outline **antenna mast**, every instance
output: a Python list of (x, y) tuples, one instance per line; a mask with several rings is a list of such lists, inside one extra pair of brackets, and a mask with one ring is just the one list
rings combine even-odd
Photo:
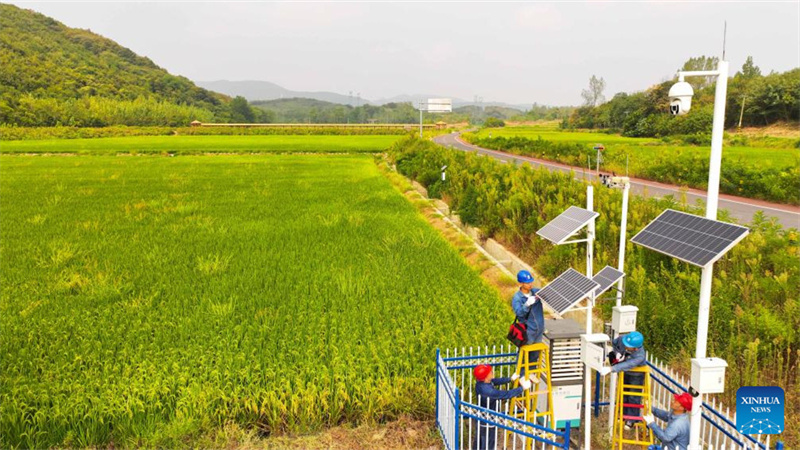
[(727, 21), (724, 21), (724, 26), (723, 43), (723, 47), (722, 58), (723, 62), (725, 60), (726, 48), (726, 43), (727, 25)]

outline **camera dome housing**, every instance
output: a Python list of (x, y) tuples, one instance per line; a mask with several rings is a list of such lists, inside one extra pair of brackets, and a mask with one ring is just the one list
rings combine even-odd
[(687, 82), (681, 80), (672, 86), (669, 91), (668, 95), (670, 99), (670, 112), (674, 115), (683, 115), (689, 112), (691, 106), (691, 102), (693, 94), (693, 87)]

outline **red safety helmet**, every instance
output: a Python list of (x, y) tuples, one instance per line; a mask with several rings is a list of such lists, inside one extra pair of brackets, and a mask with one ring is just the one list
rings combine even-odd
[(492, 367), (489, 365), (483, 364), (476, 366), (473, 370), (473, 374), (478, 381), (483, 381), (489, 374), (492, 370)]
[(691, 411), (693, 403), (693, 397), (688, 393), (683, 393), (681, 394), (674, 394), (674, 398), (683, 406), (686, 411)]

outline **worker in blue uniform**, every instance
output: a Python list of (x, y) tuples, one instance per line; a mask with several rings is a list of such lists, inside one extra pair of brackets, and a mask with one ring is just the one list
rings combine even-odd
[[(476, 379), (476, 393), (478, 397), (479, 406), (494, 411), (503, 412), (499, 410), (499, 401), (521, 396), (525, 390), (529, 390), (533, 384), (524, 377), (520, 379), (518, 374), (514, 374), (510, 377), (494, 378), (493, 368), (489, 365), (483, 364), (477, 366), (473, 369), (473, 373)], [(496, 441), (497, 427), (478, 421), (477, 430), (473, 444), (473, 449), (480, 450), (495, 450)], [(501, 386), (509, 383), (518, 379), (521, 386), (514, 389), (505, 390), (497, 389), (497, 386)]]
[[(613, 351), (608, 354), (609, 361), (611, 366), (609, 371), (615, 373), (624, 372), (624, 383), (628, 385), (644, 385), (644, 373), (632, 372), (626, 372), (634, 368), (646, 365), (646, 354), (643, 346), (644, 342), (644, 336), (637, 330), (616, 338), (613, 342)], [(623, 416), (642, 417), (642, 408), (625, 406), (623, 409)], [(629, 395), (623, 398), (623, 402), (627, 404), (642, 405), (642, 397)], [(630, 429), (632, 425), (632, 420), (626, 420), (625, 428)]]
[[(693, 397), (688, 393), (683, 393), (679, 394), (674, 394), (670, 412), (655, 407), (652, 414), (645, 415), (643, 418), (656, 437), (661, 440), (664, 445), (664, 450), (687, 450), (690, 440), (690, 414), (693, 404)], [(655, 417), (667, 422), (666, 427), (662, 429), (654, 421)]]
[[(520, 285), (519, 289), (514, 295), (512, 299), (512, 308), (518, 321), (526, 325), (526, 340), (525, 345), (541, 342), (544, 331), (544, 319), (542, 302), (536, 295), (539, 289), (533, 287), (534, 278), (530, 272), (526, 270), (520, 270), (517, 275), (517, 279)], [(539, 357), (538, 352), (533, 352), (530, 356), (531, 360), (535, 360)]]

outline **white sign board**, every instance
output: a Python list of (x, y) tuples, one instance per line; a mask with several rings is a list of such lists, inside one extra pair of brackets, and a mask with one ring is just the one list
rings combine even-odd
[(434, 98), (426, 100), (428, 101), (424, 105), (422, 109), (430, 113), (447, 113), (452, 112), (452, 99), (446, 98)]
[(609, 341), (608, 335), (603, 334), (583, 334), (581, 337), (581, 343), (582, 361), (594, 370), (600, 370), (604, 365), (606, 358), (606, 354), (605, 343)]

